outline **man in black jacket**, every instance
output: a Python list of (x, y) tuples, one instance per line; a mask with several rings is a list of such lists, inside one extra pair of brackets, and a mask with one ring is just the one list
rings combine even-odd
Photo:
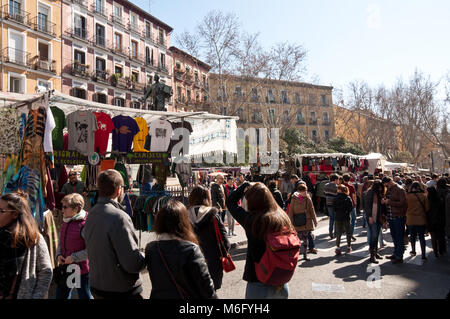
[(224, 222), (225, 218), (225, 193), (223, 183), (224, 185), (224, 177), (221, 173), (216, 176), (216, 181), (211, 186), (211, 198), (212, 206), (217, 208), (219, 210), (222, 221)]

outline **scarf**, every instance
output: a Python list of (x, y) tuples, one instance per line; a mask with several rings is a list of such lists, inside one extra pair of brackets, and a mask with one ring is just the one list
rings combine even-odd
[(63, 218), (63, 222), (68, 223), (73, 220), (83, 220), (86, 216), (86, 211), (82, 210), (79, 213), (71, 217), (67, 218)]

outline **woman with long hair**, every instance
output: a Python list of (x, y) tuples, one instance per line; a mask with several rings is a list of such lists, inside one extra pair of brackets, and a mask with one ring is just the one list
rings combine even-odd
[(150, 298), (159, 299), (200, 299), (217, 298), (214, 287), (214, 284), (209, 273), (206, 261), (198, 245), (198, 241), (191, 225), (186, 207), (180, 201), (169, 200), (167, 204), (161, 209), (157, 213), (154, 226), (154, 230), (158, 236), (156, 241), (149, 243), (146, 247), (145, 255), (146, 263), (152, 285), (152, 289)]
[(385, 214), (385, 206), (381, 202), (385, 195), (385, 188), (381, 180), (376, 179), (370, 189), (368, 189), (364, 198), (364, 209), (368, 223), (368, 236), (369, 242), (370, 258), (369, 262), (377, 264), (379, 263), (376, 259), (383, 259), (378, 253), (377, 243), (381, 228), (383, 224), (383, 214)]
[(211, 207), (211, 202), (209, 190), (202, 186), (196, 186), (191, 192), (188, 198), (188, 215), (194, 231), (198, 239), (200, 247), (204, 255), (208, 265), (208, 269), (214, 283), (215, 289), (217, 290), (221, 288), (223, 275), (223, 269), (220, 257), (226, 252), (221, 252), (217, 241), (215, 229), (215, 222), (216, 222), (223, 240), (225, 248), (227, 251), (232, 247), (227, 238), (227, 232), (221, 218), (220, 218), (218, 209), (214, 207)]
[(27, 194), (20, 191), (19, 192), (6, 194), (0, 197), (0, 299), (44, 299), (47, 293), (52, 279), (52, 266), (50, 257), (46, 243), (43, 237), (39, 232), (38, 226), (33, 217), (28, 202), (28, 198)]
[[(244, 227), (248, 240), (248, 244), (245, 268), (243, 278), (247, 282), (246, 295), (246, 299), (287, 299), (289, 294), (289, 287), (287, 283), (279, 287), (264, 284), (257, 279), (255, 268), (255, 263), (259, 262), (264, 254), (266, 249), (266, 244), (265, 239), (268, 234), (281, 231), (286, 228), (291, 231), (295, 230), (288, 216), (278, 205), (268, 188), (263, 184), (259, 182), (252, 185), (248, 182), (244, 182), (237, 190), (233, 192), (227, 200), (226, 204), (229, 210), (238, 223)], [(245, 209), (239, 206), (238, 203), (245, 195)]]

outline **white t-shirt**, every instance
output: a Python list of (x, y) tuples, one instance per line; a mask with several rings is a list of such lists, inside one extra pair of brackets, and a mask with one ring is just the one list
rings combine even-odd
[(46, 112), (47, 116), (46, 119), (44, 136), (43, 143), (44, 148), (44, 152), (53, 152), (52, 136), (52, 132), (56, 125), (53, 115), (49, 107), (47, 107)]
[(150, 149), (151, 152), (166, 152), (168, 149), (173, 131), (171, 124), (166, 120), (162, 120), (158, 119), (151, 122), (150, 125), (151, 144)]

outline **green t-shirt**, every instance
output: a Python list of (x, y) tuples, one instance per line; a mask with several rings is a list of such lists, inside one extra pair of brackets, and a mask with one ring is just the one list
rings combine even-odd
[(51, 107), (51, 109), (55, 122), (56, 125), (52, 132), (52, 137), (53, 149), (56, 150), (64, 150), (64, 146), (63, 131), (67, 124), (65, 115), (63, 111), (57, 107)]

